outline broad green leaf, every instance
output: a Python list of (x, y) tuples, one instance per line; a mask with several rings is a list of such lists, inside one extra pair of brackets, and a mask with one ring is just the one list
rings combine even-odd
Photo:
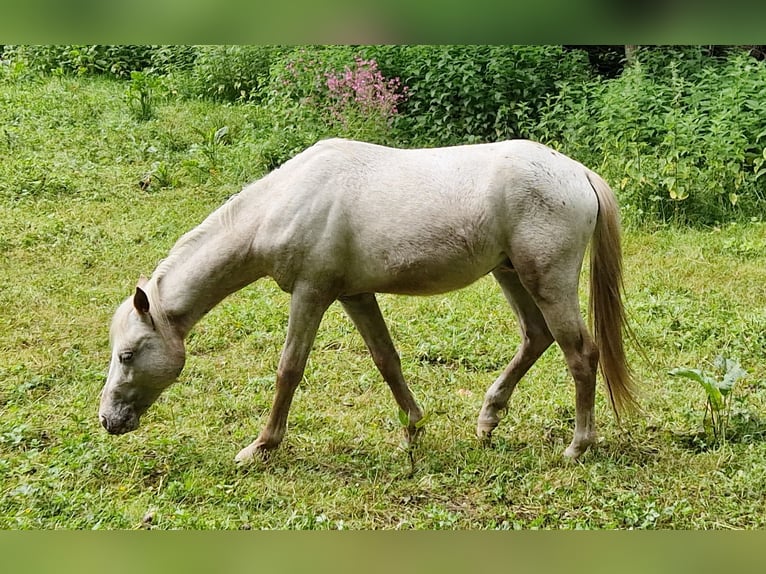
[(669, 371), (670, 376), (675, 376), (682, 377), (694, 380), (704, 385), (708, 377), (699, 370), (698, 369), (684, 368), (676, 368)]
[(687, 378), (698, 382), (704, 389), (714, 411), (719, 411), (723, 409), (724, 405), (722, 392), (719, 388), (716, 380), (697, 369), (683, 368), (677, 368), (669, 371), (669, 375)]
[(720, 389), (716, 386), (715, 382), (711, 383), (708, 381), (707, 383), (703, 383), (703, 387), (707, 394), (709, 400), (714, 411), (718, 412), (724, 409), (725, 405), (724, 401), (723, 394)]
[(717, 385), (723, 395), (727, 395), (732, 389), (735, 383), (740, 379), (745, 377), (747, 373), (739, 364), (737, 361), (729, 359), (724, 359), (724, 367), (725, 373), (722, 380)]

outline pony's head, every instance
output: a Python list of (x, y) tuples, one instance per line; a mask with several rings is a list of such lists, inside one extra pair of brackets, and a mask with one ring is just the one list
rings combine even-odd
[(101, 424), (111, 434), (122, 434), (135, 430), (139, 425), (139, 419), (169, 385), (178, 377), (185, 363), (185, 353), (183, 339), (169, 324), (160, 310), (150, 309), (149, 295), (142, 288), (147, 282), (142, 279), (134, 295), (125, 300), (116, 311), (112, 322), (110, 334), (112, 353), (107, 380), (101, 394), (99, 417)]

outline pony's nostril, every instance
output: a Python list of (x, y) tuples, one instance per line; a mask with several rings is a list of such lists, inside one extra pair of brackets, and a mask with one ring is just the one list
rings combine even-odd
[(99, 415), (99, 419), (102, 426), (108, 431), (109, 431), (109, 426), (107, 418), (102, 414), (103, 415)]

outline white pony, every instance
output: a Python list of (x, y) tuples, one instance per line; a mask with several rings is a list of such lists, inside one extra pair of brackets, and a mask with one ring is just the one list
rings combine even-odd
[[(576, 414), (574, 436), (564, 455), (578, 458), (595, 440), (594, 405), (597, 366), (599, 362), (615, 413), (635, 405), (632, 379), (623, 348), (624, 319), (619, 219), (614, 195), (602, 178), (581, 164), (541, 144), (523, 140), (442, 148), (405, 150), (334, 138), (316, 144), (237, 194), (179, 240), (149, 279), (141, 279), (134, 293), (116, 310), (111, 327), (112, 359), (100, 402), (99, 419), (109, 433), (120, 434), (137, 429), (141, 415), (180, 374), (185, 362), (184, 338), (203, 315), (228, 295), (267, 275), (291, 296), (287, 334), (276, 377), (276, 394), (267, 424), (254, 442), (240, 451), (235, 459), (242, 464), (279, 445), (285, 433), (288, 411), (323, 314), (332, 302), (338, 299), (362, 335), (376, 365), (408, 419), (407, 438), (414, 441), (422, 412), (405, 382), (399, 358), (376, 301), (376, 292), (416, 295), (443, 293), (466, 286), (491, 272), (518, 317), (522, 342), (511, 362), (488, 389), (478, 418), (477, 435), (488, 440), (518, 381), (554, 340), (561, 347), (576, 385)], [(595, 333), (592, 339), (579, 311), (578, 284), (584, 254), (591, 240), (590, 312)]]

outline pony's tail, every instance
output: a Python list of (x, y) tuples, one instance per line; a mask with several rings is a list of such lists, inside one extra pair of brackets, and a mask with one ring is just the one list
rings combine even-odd
[(622, 259), (619, 212), (615, 196), (608, 184), (597, 174), (588, 170), (587, 177), (598, 198), (599, 210), (591, 248), (589, 317), (594, 333), (595, 344), (599, 350), (600, 369), (608, 390), (612, 407), (618, 420), (621, 413), (638, 410), (633, 375), (626, 359), (623, 338), (627, 334), (635, 340), (627, 323), (623, 300)]

